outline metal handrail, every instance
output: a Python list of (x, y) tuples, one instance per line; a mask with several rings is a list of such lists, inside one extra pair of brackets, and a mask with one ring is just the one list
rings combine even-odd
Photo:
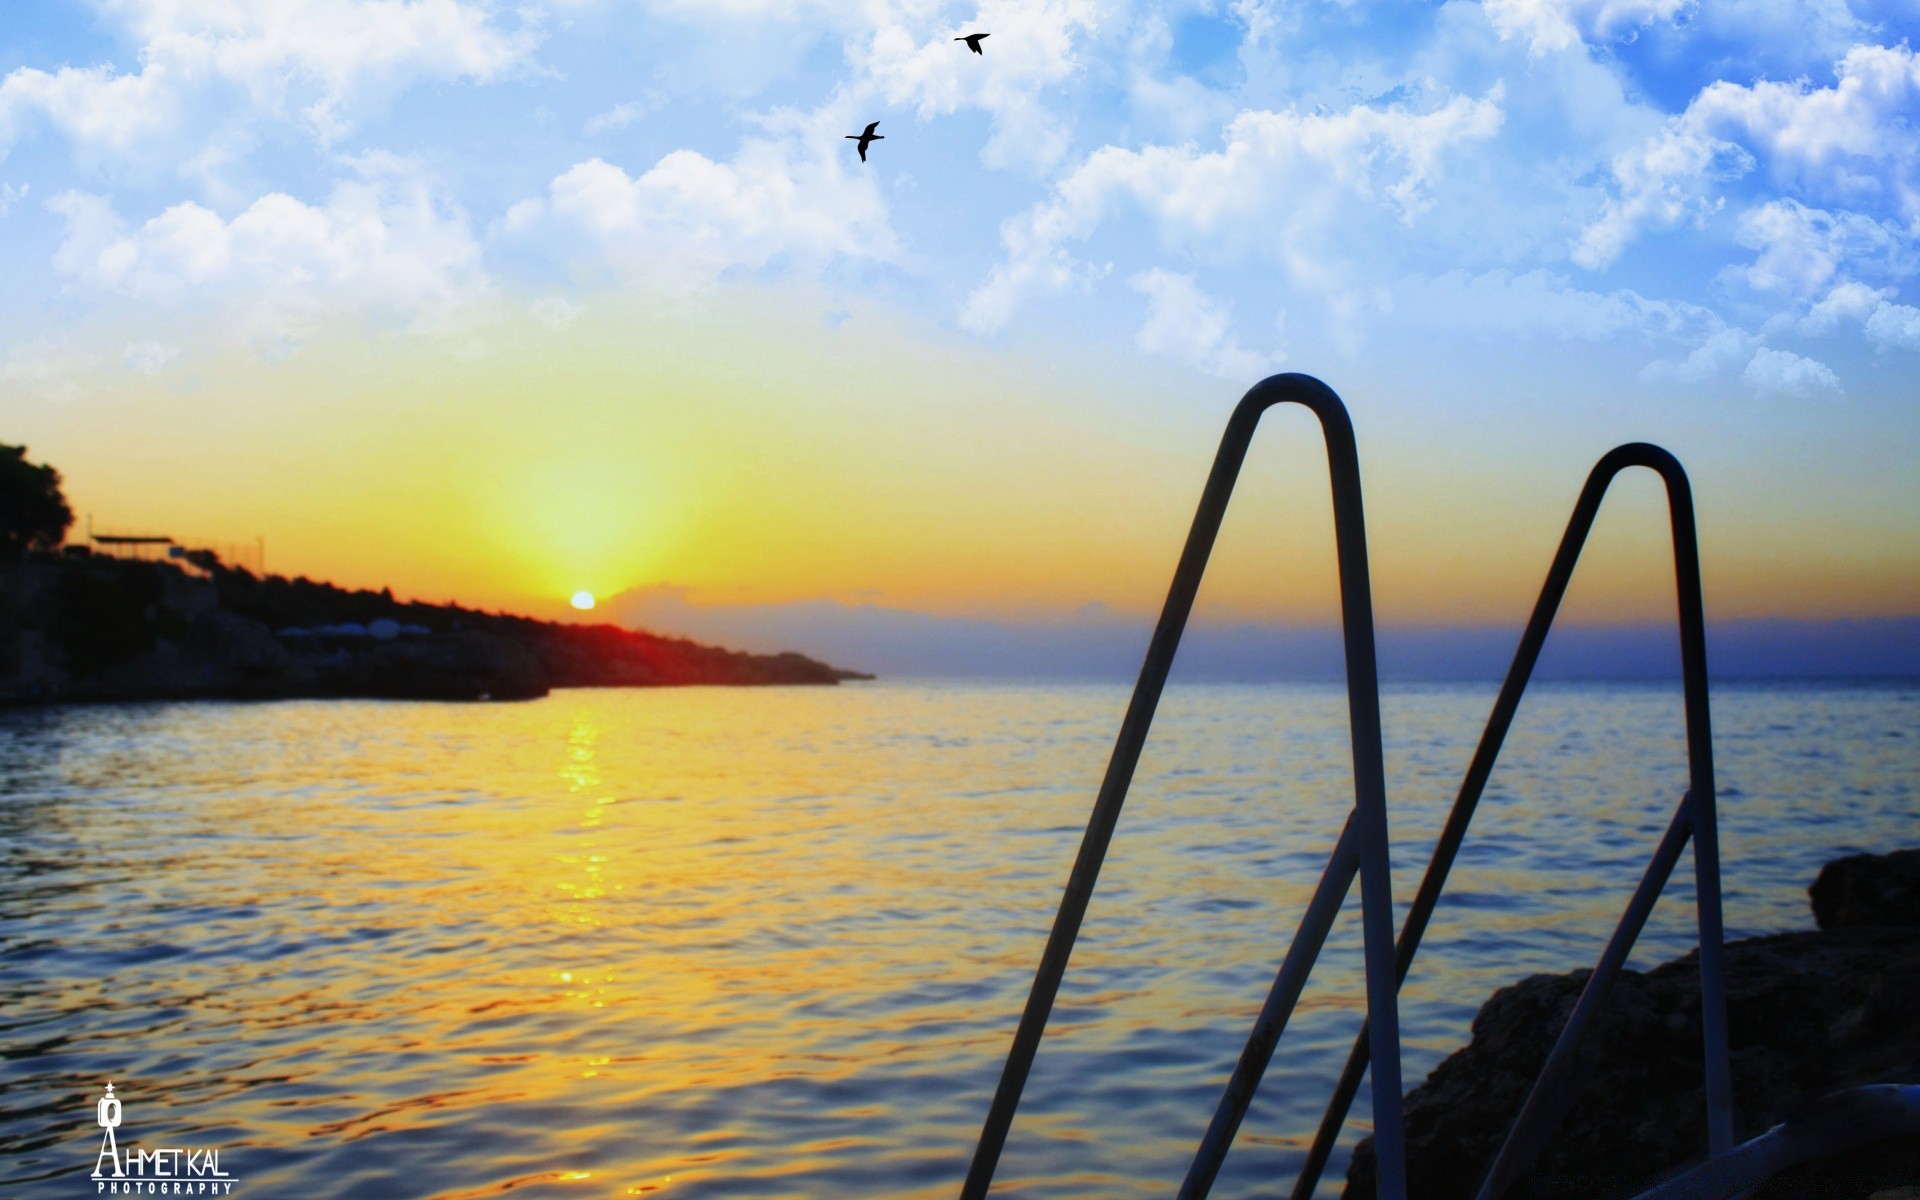
[[(1672, 533), (1691, 787), (1669, 830), (1675, 857), (1689, 832), (1694, 840), (1702, 990), (1702, 1015), (1710, 1153), (1722, 1155), (1732, 1146), (1733, 1120), (1727, 1045), (1716, 813), (1697, 537), (1690, 488), (1683, 468), (1669, 452), (1643, 442), (1614, 448), (1595, 465), (1583, 489), (1403, 927), (1396, 958), (1397, 978), (1404, 981), (1499, 753), (1609, 485), (1620, 472), (1635, 465), (1657, 471), (1666, 486)], [(1369, 1063), (1367, 1031), (1362, 1027), (1291, 1196), (1293, 1200), (1308, 1200), (1316, 1187)], [(1550, 1060), (1529, 1103), (1500, 1157), (1506, 1165), (1489, 1174), (1485, 1196), (1495, 1196), (1532, 1162), (1538, 1143), (1564, 1113), (1564, 1104), (1539, 1091), (1555, 1061)], [(1561, 1040), (1569, 1048), (1610, 983), (1612, 974), (1596, 970)], [(1640, 888), (1646, 892), (1667, 847), (1664, 842)], [(1613, 940), (1618, 944), (1628, 922), (1625, 917)], [(1661, 884), (1673, 862), (1668, 857), (1666, 869), (1657, 872)], [(1622, 959), (1633, 937), (1618, 947)], [(1647, 905), (1660, 888), (1654, 883)]]
[(1308, 938), (1309, 926), (1330, 925), (1357, 871), (1360, 877), (1371, 1057), (1378, 1066), (1373, 1107), (1381, 1193), (1392, 1200), (1405, 1198), (1399, 1046), (1385, 791), (1372, 608), (1357, 452), (1347, 410), (1333, 391), (1311, 376), (1284, 373), (1264, 380), (1247, 393), (1230, 418), (1147, 653), (963, 1186), (961, 1200), (982, 1200), (987, 1193), (1190, 611), (1260, 416), (1276, 404), (1299, 403), (1320, 420), (1328, 457), (1341, 594), (1356, 804), (1275, 984), (1303, 982), (1326, 931)]
[(1882, 1139), (1920, 1134), (1920, 1085), (1875, 1084), (1850, 1088), (1822, 1097), (1808, 1110), (1723, 1155), (1715, 1157), (1642, 1193), (1636, 1200), (1732, 1200), (1788, 1168), (1811, 1159), (1842, 1153)]

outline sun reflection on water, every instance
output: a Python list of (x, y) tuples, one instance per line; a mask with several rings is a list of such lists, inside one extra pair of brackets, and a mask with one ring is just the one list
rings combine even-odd
[[(6, 1179), (85, 1174), (73, 1142), (100, 1079), (123, 1081), (129, 1124), (153, 1144), (222, 1144), (255, 1194), (374, 1197), (598, 1195), (947, 1197), (956, 1189), (1126, 697), (1116, 687), (898, 687), (567, 693), (520, 705), (304, 704), (148, 706), (3, 716), (0, 880), (0, 1029), (27, 1052), (0, 1061)], [(1002, 1177), (1026, 1196), (1159, 1196), (1176, 1184), (1345, 807), (1347, 741), (1339, 689), (1194, 689), (1170, 692), (1027, 1094)], [(1684, 780), (1677, 697), (1646, 689), (1531, 697), (1406, 995), (1410, 1078), (1457, 1044), (1486, 992), (1528, 971), (1580, 966), (1605, 934)], [(1733, 933), (1807, 925), (1801, 888), (1835, 843), (1892, 842), (1917, 816), (1911, 764), (1887, 736), (1920, 737), (1920, 702), (1887, 691), (1718, 695), (1727, 856)], [(1292, 1168), (1358, 1015), (1354, 922), (1343, 919), (1216, 1195), (1262, 1195)], [(1430, 841), (1491, 697), (1481, 689), (1412, 689), (1389, 699), (1389, 764), (1402, 890)], [(1664, 903), (1649, 934), (1648, 962), (1691, 945), (1685, 905)]]

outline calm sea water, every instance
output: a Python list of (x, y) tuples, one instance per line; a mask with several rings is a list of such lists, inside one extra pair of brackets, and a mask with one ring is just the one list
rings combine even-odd
[[(240, 1197), (943, 1197), (955, 1195), (1127, 698), (1124, 686), (874, 684), (833, 689), (570, 691), (528, 704), (305, 703), (152, 705), (0, 713), (0, 1189), (10, 1196), (88, 1196), (100, 1141), (94, 1104), (109, 1079), (123, 1102), (122, 1147), (216, 1147)], [(1335, 687), (1189, 687), (1168, 693), (999, 1174), (1021, 1196), (1164, 1197), (1176, 1186), (1350, 801), (1343, 693)], [(1547, 686), (1530, 695), (1404, 997), (1409, 1081), (1459, 1045), (1487, 993), (1527, 973), (1590, 964), (1685, 785), (1677, 690)], [(1832, 855), (1920, 842), (1920, 689), (1749, 686), (1714, 694), (1730, 936), (1811, 926), (1803, 888)], [(1360, 1016), (1356, 913), (1348, 908), (1215, 1193), (1272, 1196), (1291, 1178)], [(1408, 897), (1493, 697), (1490, 687), (1394, 689), (1385, 706), (1398, 894)], [(1677, 879), (1635, 959), (1648, 966), (1692, 947), (1690, 890)]]

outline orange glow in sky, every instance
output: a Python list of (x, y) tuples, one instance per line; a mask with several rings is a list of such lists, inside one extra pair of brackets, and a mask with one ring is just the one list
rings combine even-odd
[[(801, 300), (770, 294), (727, 310), (668, 316), (610, 302), (559, 331), (502, 316), (497, 327), (379, 341), (353, 330), (315, 337), (296, 355), (275, 362), (236, 351), (200, 372), (189, 395), (139, 374), (85, 404), (33, 406), (10, 423), (11, 437), (63, 471), (75, 512), (109, 526), (233, 543), (265, 537), (269, 570), (422, 598), (559, 618), (577, 592), (606, 600), (628, 589), (674, 584), (698, 600), (772, 602), (825, 598), (950, 614), (1062, 614), (1094, 602), (1127, 614), (1157, 610), (1237, 386), (1091, 359), (1052, 359), (1038, 347), (986, 347), (876, 314), (828, 327)], [(1412, 381), (1325, 372), (1351, 407), (1361, 449), (1377, 611), (1395, 624), (1510, 624), (1530, 606), (1586, 470), (1611, 445), (1640, 438), (1669, 445), (1694, 476), (1711, 616), (1870, 616), (1920, 609), (1920, 513), (1894, 441), (1825, 444), (1805, 427), (1731, 437), (1720, 409), (1639, 402), (1574, 405), (1545, 427), (1527, 400), (1498, 407), (1471, 430)], [(1337, 609), (1326, 478), (1317, 428), (1304, 412), (1278, 410), (1265, 420), (1200, 598), (1201, 618), (1326, 622)], [(1567, 613), (1585, 623), (1662, 618), (1671, 608), (1671, 565), (1658, 489), (1630, 475), (1608, 501)], [(1790, 464), (1850, 454), (1795, 483)]]

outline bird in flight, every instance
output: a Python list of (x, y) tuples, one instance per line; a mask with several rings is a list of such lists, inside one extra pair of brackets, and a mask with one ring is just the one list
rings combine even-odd
[(867, 151), (871, 142), (885, 139), (883, 135), (878, 135), (875, 131), (879, 122), (877, 121), (868, 124), (861, 135), (844, 135), (847, 140), (856, 140), (860, 161), (865, 162), (867, 158)]
[(981, 40), (991, 35), (983, 32), (954, 38), (953, 40), (965, 42), (970, 50), (979, 56), (984, 54), (980, 44)]

